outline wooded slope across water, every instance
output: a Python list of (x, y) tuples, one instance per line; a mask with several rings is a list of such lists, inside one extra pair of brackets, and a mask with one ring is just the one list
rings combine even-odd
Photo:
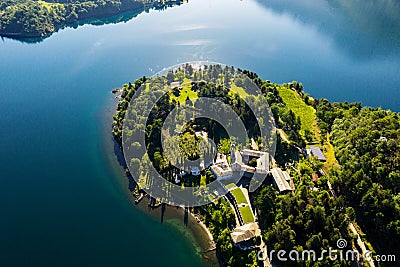
[[(18, 38), (31, 37), (40, 37), (51, 34), (58, 29), (72, 23), (82, 20), (92, 18), (99, 18), (112, 16), (123, 12), (144, 9), (146, 5), (150, 5), (159, 1), (151, 0), (97, 0), (93, 1), (81, 0), (76, 1), (68, 0), (6, 0), (0, 2), (0, 35), (3, 36)], [(180, 0), (175, 1), (168, 1), (168, 3), (173, 3), (180, 2)], [(161, 6), (166, 3), (160, 3)]]

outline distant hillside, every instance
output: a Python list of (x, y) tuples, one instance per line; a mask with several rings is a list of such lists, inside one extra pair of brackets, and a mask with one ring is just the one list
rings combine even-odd
[(182, 0), (165, 1), (159, 2), (155, 0), (84, 0), (6, 0), (0, 2), (0, 36), (16, 38), (41, 37), (49, 35), (58, 29), (81, 20), (93, 18), (104, 18), (119, 14), (123, 12), (138, 10), (145, 10), (146, 7), (162, 7), (169, 5), (180, 4)]
[(337, 45), (355, 57), (362, 58), (366, 57), (369, 58), (398, 51), (400, 43), (400, 1), (396, 0), (369, 0), (359, 1), (337, 0), (316, 1), (302, 0), (293, 1), (287, 0), (257, 0), (260, 5), (268, 9), (271, 9), (282, 14), (288, 14), (305, 23), (317, 28), (321, 32), (326, 34), (332, 38)]

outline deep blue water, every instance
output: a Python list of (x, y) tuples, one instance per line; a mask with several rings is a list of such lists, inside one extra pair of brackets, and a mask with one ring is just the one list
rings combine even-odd
[(322, 1), (317, 5), (312, 1), (298, 1), (292, 5), (287, 1), (191, 0), (189, 3), (166, 10), (140, 14), (130, 22), (97, 26), (87, 25), (74, 29), (63, 29), (40, 43), (29, 44), (4, 38), (0, 45), (0, 266), (85, 266), (194, 266), (202, 264), (189, 242), (170, 227), (132, 207), (122, 175), (113, 166), (106, 117), (113, 108), (111, 90), (144, 75), (150, 75), (166, 67), (182, 62), (196, 60), (216, 61), (257, 72), (262, 78), (281, 83), (297, 80), (302, 82), (307, 92), (316, 97), (325, 97), (333, 101), (361, 101), (366, 105), (379, 106), (399, 111), (400, 70), (399, 5), (396, 1), (384, 1), (381, 6), (375, 1), (369, 1), (363, 7), (361, 1)]

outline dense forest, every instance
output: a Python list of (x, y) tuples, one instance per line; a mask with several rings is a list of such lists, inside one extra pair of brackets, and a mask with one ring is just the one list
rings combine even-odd
[[(336, 247), (334, 242), (340, 237), (349, 241), (355, 238), (347, 229), (348, 222), (353, 222), (368, 248), (375, 254), (397, 255), (400, 247), (400, 200), (399, 196), (400, 176), (400, 117), (398, 113), (378, 108), (362, 107), (361, 103), (331, 102), (325, 99), (315, 99), (304, 93), (302, 85), (295, 82), (282, 85), (272, 85), (267, 81), (260, 84), (262, 88), (268, 86), (267, 97), (278, 124), (288, 133), (291, 145), (278, 137), (276, 158), (278, 162), (293, 162), (293, 144), (305, 148), (307, 144), (313, 144), (317, 141), (326, 146), (333, 145), (333, 163), (318, 164), (300, 154), (300, 160), (291, 172), (296, 184), (296, 193), (279, 196), (274, 188), (265, 187), (254, 197), (254, 202), (260, 213), (260, 222), (267, 244), (274, 249), (296, 247), (300, 250), (312, 248), (315, 244), (319, 248)], [(279, 92), (282, 87), (289, 88), (298, 94), (303, 102), (314, 109), (315, 114), (314, 137), (308, 132), (299, 130), (302, 126), (300, 120), (294, 112), (288, 108), (288, 103), (283, 100)], [(320, 173), (321, 168), (328, 172), (316, 182), (311, 179), (313, 173)], [(333, 261), (305, 264), (311, 266), (336, 266)], [(327, 181), (331, 182), (338, 198), (330, 197)], [(375, 262), (375, 265), (390, 266), (383, 263)], [(305, 266), (294, 262), (287, 265)], [(347, 266), (349, 262), (342, 262), (339, 266)], [(305, 188), (318, 188), (317, 192)]]
[(166, 6), (174, 4), (180, 4), (181, 0), (161, 2), (150, 0), (79, 0), (75, 1), (69, 0), (6, 0), (0, 2), (0, 35), (15, 38), (40, 37), (48, 35), (65, 26), (85, 19), (109, 17), (124, 12), (136, 10), (144, 10), (151, 7), (158, 8), (163, 8)]
[[(282, 195), (272, 186), (262, 186), (253, 196), (253, 203), (259, 215), (259, 223), (269, 250), (282, 250), (289, 251), (293, 249), (299, 252), (306, 250), (314, 250), (318, 252), (332, 248), (337, 248), (336, 242), (340, 238), (350, 241), (355, 239), (348, 230), (349, 220), (345, 214), (353, 212), (345, 208), (343, 197), (334, 198), (330, 193), (328, 183), (329, 176), (322, 176), (316, 181), (312, 177), (322, 169), (324, 164), (312, 157), (306, 157), (298, 151), (298, 148), (306, 148), (307, 144), (315, 144), (317, 137), (303, 125), (307, 122), (304, 118), (307, 112), (312, 113), (312, 108), (308, 106), (315, 102), (308, 94), (304, 93), (302, 84), (295, 81), (287, 84), (280, 85), (261, 80), (255, 73), (246, 72), (251, 79), (259, 86), (269, 103), (277, 124), (289, 136), (285, 142), (279, 135), (275, 157), (277, 164), (284, 168), (289, 164), (294, 163), (289, 171), (293, 179), (296, 188), (295, 192)], [(295, 261), (279, 262), (279, 266), (353, 266), (351, 261), (333, 261), (327, 257), (320, 261)], [(296, 112), (292, 109), (293, 103), (284, 100), (283, 93), (289, 91), (299, 96), (297, 106), (304, 105), (304, 109), (300, 109)], [(276, 253), (271, 260), (277, 264)]]
[(400, 151), (400, 117), (398, 113), (380, 109), (367, 107), (362, 108), (359, 103), (352, 104), (344, 103), (331, 103), (323, 99), (315, 103), (319, 120), (322, 128), (331, 133), (331, 139), (335, 149), (336, 158), (342, 168), (331, 171), (334, 185), (343, 197), (347, 205), (355, 209), (358, 221), (368, 238), (374, 245), (378, 249), (385, 252), (398, 252), (400, 245)]
[[(337, 248), (337, 240), (341, 238), (349, 242), (354, 239), (348, 230), (348, 225), (349, 221), (346, 217), (346, 211), (343, 207), (343, 197), (335, 198), (330, 195), (326, 178), (319, 179), (318, 182), (312, 181), (311, 177), (312, 173), (318, 172), (319, 168), (318, 162), (308, 159), (302, 159), (299, 165), (300, 173), (292, 172), (291, 174), (295, 180), (296, 188), (296, 192), (284, 195), (279, 195), (278, 191), (273, 187), (269, 186), (263, 187), (254, 197), (254, 202), (255, 206), (259, 212), (259, 222), (269, 249), (277, 251), (282, 250), (289, 251), (293, 249), (299, 252), (306, 250), (313, 250), (319, 253), (315, 256), (320, 258), (322, 250), (329, 250), (329, 248)], [(299, 261), (280, 262), (278, 266), (353, 266), (351, 261), (333, 261), (326, 257), (322, 260), (318, 261), (306, 260), (305, 262)], [(276, 253), (271, 260), (277, 263)]]

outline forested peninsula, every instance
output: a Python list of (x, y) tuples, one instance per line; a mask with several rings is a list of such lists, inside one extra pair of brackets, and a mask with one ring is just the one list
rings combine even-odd
[(182, 0), (157, 1), (155, 0), (5, 0), (0, 2), (0, 36), (18, 39), (28, 38), (43, 37), (47, 36), (64, 27), (86, 19), (107, 18), (124, 12), (133, 11), (144, 11), (151, 8), (162, 9), (172, 5), (181, 4)]
[[(254, 192), (249, 193), (249, 205), (257, 219), (262, 234), (242, 245), (235, 244), (232, 234), (235, 230), (235, 208), (231, 201), (234, 197), (238, 203), (247, 203), (236, 191), (244, 185), (227, 185), (230, 191), (227, 196), (207, 205), (190, 209), (209, 229), (214, 239), (219, 257), (224, 266), (269, 266), (257, 258), (257, 247), (261, 247), (260, 242), (265, 242), (269, 250), (312, 250), (319, 251), (336, 248), (338, 239), (348, 241), (346, 249), (354, 249), (361, 254), (367, 249), (374, 255), (397, 255), (400, 245), (400, 187), (400, 113), (369, 107), (362, 107), (361, 103), (331, 102), (326, 99), (316, 99), (305, 93), (301, 83), (295, 82), (280, 85), (260, 78), (255, 72), (243, 71), (258, 87), (271, 108), (278, 131), (276, 153), (270, 168), (285, 170), (290, 176), (291, 189), (283, 191), (269, 178)], [(219, 178), (209, 169), (203, 170), (198, 176), (189, 174), (178, 179), (157, 141), (166, 115), (177, 105), (186, 101), (193, 103), (201, 96), (216, 97), (231, 105), (245, 123), (253, 124), (242, 99), (246, 96), (241, 84), (229, 78), (234, 67), (212, 66), (198, 73), (187, 65), (175, 71), (171, 71), (165, 76), (154, 78), (143, 77), (114, 91), (121, 93), (113, 124), (113, 134), (118, 144), (122, 143), (123, 126), (130, 101), (142, 85), (148, 87), (154, 79), (164, 79), (171, 88), (169, 93), (156, 104), (146, 125), (137, 124), (132, 131), (124, 133), (130, 138), (135, 130), (146, 129), (147, 151), (154, 166), (172, 182), (184, 186), (197, 186), (207, 184)], [(197, 151), (190, 145), (202, 139), (194, 133), (205, 131), (218, 145), (218, 152), (230, 160), (230, 140), (218, 126), (207, 121), (194, 121), (186, 127), (180, 144), (186, 151)], [(327, 257), (317, 262), (309, 261), (280, 262), (274, 256), (270, 260), (279, 262), (278, 266), (354, 266), (355, 262), (351, 260), (332, 260)], [(146, 185), (146, 173), (143, 169), (142, 184), (130, 184), (131, 189), (136, 196)], [(389, 266), (377, 261), (368, 261), (361, 257), (357, 266)], [(141, 171), (141, 160), (126, 162), (134, 170)], [(239, 210), (243, 218), (252, 221), (252, 217)], [(311, 150), (319, 148), (321, 155), (314, 155)], [(139, 144), (131, 139), (132, 147), (138, 148)], [(257, 144), (257, 132), (252, 132), (253, 136)], [(204, 82), (207, 77), (213, 82)], [(152, 90), (145, 90), (149, 95)]]

